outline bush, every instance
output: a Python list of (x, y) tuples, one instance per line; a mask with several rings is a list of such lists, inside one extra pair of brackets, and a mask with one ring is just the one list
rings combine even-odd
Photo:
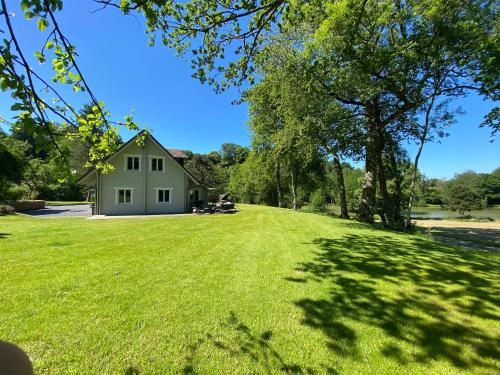
[(464, 217), (465, 212), (469, 212), (473, 210), (479, 210), (483, 208), (483, 203), (484, 201), (479, 192), (474, 186), (459, 183), (455, 183), (448, 187), (445, 193), (444, 207), (449, 210), (458, 211), (460, 216)]
[(9, 205), (0, 205), (0, 215), (2, 215), (11, 214), (15, 212), (15, 208)]
[(323, 190), (320, 189), (315, 191), (315, 192), (311, 194), (310, 203), (311, 208), (313, 212), (325, 212), (327, 207), (326, 202), (326, 196)]

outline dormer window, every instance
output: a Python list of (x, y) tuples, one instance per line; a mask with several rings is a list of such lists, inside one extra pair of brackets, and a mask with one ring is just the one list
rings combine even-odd
[(125, 167), (126, 171), (140, 171), (141, 169), (141, 163), (140, 161), (141, 157), (136, 155), (127, 155), (125, 161)]
[(150, 166), (150, 171), (155, 172), (163, 172), (164, 170), (164, 158), (162, 157), (151, 157)]

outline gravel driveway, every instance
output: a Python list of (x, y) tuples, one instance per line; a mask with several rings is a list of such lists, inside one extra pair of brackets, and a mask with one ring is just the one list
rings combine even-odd
[(84, 204), (80, 205), (46, 205), (46, 209), (41, 209), (22, 212), (25, 214), (32, 216), (43, 217), (69, 217), (67, 216), (76, 217), (85, 217), (91, 215), (91, 209), (89, 204)]

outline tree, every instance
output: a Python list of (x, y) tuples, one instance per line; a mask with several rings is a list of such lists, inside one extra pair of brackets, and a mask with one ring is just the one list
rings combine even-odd
[(222, 144), (219, 152), (223, 166), (228, 167), (238, 163), (239, 164), (243, 163), (247, 159), (249, 152), (249, 148), (245, 147), (232, 143), (226, 143)]
[(21, 183), (21, 186), (25, 187), (25, 196), (30, 199), (37, 199), (43, 190), (47, 192), (50, 190), (49, 185), (56, 182), (53, 175), (54, 171), (54, 166), (38, 158), (31, 158), (26, 166)]
[(285, 87), (284, 82), (279, 76), (282, 72), (277, 75), (268, 75), (257, 85), (246, 93), (245, 99), (250, 103), (250, 127), (252, 135), (254, 150), (271, 160), (275, 167), (276, 188), (279, 207), (282, 203), (281, 182), (284, 171), (290, 178), (290, 185), (292, 197), (292, 209), (298, 209), (298, 188), (319, 156), (317, 144), (311, 136), (310, 129), (304, 121), (299, 111), (291, 110), (292, 106), (301, 106), (291, 94), (289, 86)]
[(210, 187), (211, 189), (209, 193), (210, 199), (214, 200), (221, 194), (225, 192), (227, 188), (229, 176), (228, 175), (228, 170), (221, 164), (222, 160), (220, 155), (217, 151), (213, 151), (206, 154), (195, 154), (191, 152), (186, 152), (189, 156), (188, 160), (184, 163), (185, 168), (193, 174), (196, 179)]
[(500, 204), (500, 168), (498, 168), (489, 174), (481, 174), (481, 182), (483, 190), (484, 191), (486, 200), (488, 205)]
[[(103, 103), (97, 99), (87, 82), (77, 62), (76, 49), (64, 34), (56, 18), (55, 12), (62, 10), (63, 0), (21, 0), (20, 5), (25, 18), (29, 20), (36, 20), (36, 25), (40, 32), (47, 35), (46, 41), (38, 51), (28, 51), (22, 48), (17, 37), (17, 31), (10, 20), (15, 13), (7, 6), (6, 0), (0, 0), (0, 32), (5, 36), (0, 45), (0, 90), (9, 92), (13, 101), (11, 109), (17, 113), (14, 119), (14, 126), (29, 142), (33, 146), (32, 151), (36, 153), (36, 157), (44, 157), (43, 153), (51, 153), (61, 160), (55, 164), (65, 175), (70, 176), (71, 167), (66, 150), (61, 147), (61, 129), (72, 128), (72, 132), (89, 144), (88, 166), (94, 166), (106, 172), (112, 167), (104, 161), (115, 151), (119, 132), (115, 125), (124, 126), (131, 130), (137, 130), (138, 126), (129, 115), (122, 123), (111, 121), (109, 112), (105, 110)], [(84, 116), (75, 111), (70, 99), (57, 85), (70, 85), (74, 93), (83, 92), (90, 98), (92, 112)], [(33, 53), (41, 64), (50, 59), (54, 75), (50, 77), (44, 76), (43, 70), (37, 71), (26, 60), (27, 53)]]
[[(380, 192), (384, 213), (390, 224), (394, 224), (395, 214), (387, 188), (386, 173), (382, 160), (382, 156), (388, 133), (410, 134), (411, 127), (400, 127), (433, 97), (453, 97), (463, 95), (469, 90), (480, 92), (487, 87), (480, 82), (481, 62), (477, 60), (480, 54), (475, 43), (487, 42), (490, 32), (485, 26), (495, 21), (494, 12), (487, 2), (445, 3), (435, 1), (417, 2), (369, 1), (340, 1), (310, 14), (310, 19), (319, 31), (311, 47), (311, 57), (319, 68), (315, 73), (319, 78), (324, 77), (324, 84), (332, 95), (345, 105), (364, 113), (366, 120), (366, 150), (365, 163), (366, 175), (358, 217), (364, 221), (372, 222), (376, 183)], [(465, 24), (472, 28), (473, 32), (467, 30)]]
[[(190, 54), (196, 77), (202, 81), (212, 83), (219, 92), (232, 84), (240, 85), (246, 78), (253, 83), (254, 64), (263, 48), (271, 41), (270, 34), (276, 30), (287, 32), (306, 23), (312, 30), (308, 41), (297, 47), (303, 50), (310, 61), (311, 75), (320, 81), (332, 98), (355, 113), (363, 115), (365, 119), (365, 177), (358, 217), (361, 221), (372, 222), (377, 183), (383, 205), (384, 214), (392, 225), (395, 220), (395, 211), (387, 189), (386, 172), (382, 159), (386, 141), (385, 136), (396, 121), (403, 124), (433, 97), (455, 97), (464, 95), (472, 90), (494, 99), (498, 97), (499, 80), (498, 45), (495, 34), (497, 8), (492, 0), (457, 2), (430, 0), (395, 1), (391, 0), (353, 0), (306, 2), (273, 1), (251, 2), (204, 0), (195, 0), (177, 3), (135, 0), (113, 4), (127, 13), (134, 9), (144, 13), (152, 36), (159, 34), (166, 45), (176, 48), (180, 54)], [(398, 131), (409, 134), (409, 129), (405, 127)], [(101, 0), (108, 5), (114, 2)], [(223, 74), (222, 80), (214, 77)], [(232, 52), (234, 58), (226, 58)]]
[(21, 182), (23, 175), (26, 163), (25, 164), (26, 159), (25, 154), (29, 146), (24, 142), (8, 137), (0, 128), (0, 201), (11, 198), (9, 195), (9, 189), (15, 184)]
[(193, 154), (192, 158), (188, 160), (185, 164), (185, 168), (199, 181), (211, 187), (214, 183), (215, 175), (214, 168), (215, 166), (214, 159), (208, 155), (204, 154)]
[(262, 154), (258, 154), (251, 151), (248, 157), (243, 164), (236, 164), (230, 168), (230, 177), (228, 187), (230, 193), (237, 201), (245, 203), (267, 204), (270, 205), (276, 201), (273, 179), (273, 165), (270, 159)]
[[(356, 116), (340, 106), (318, 86), (313, 84), (306, 78), (308, 66), (294, 45), (301, 42), (304, 35), (300, 30), (276, 41), (266, 48), (259, 58), (258, 70), (263, 76), (262, 80), (252, 89), (247, 92), (245, 98), (250, 103), (251, 125), (254, 129), (253, 136), (276, 154), (278, 145), (284, 146), (275, 140), (287, 140), (286, 134), (288, 133), (295, 149), (298, 141), (293, 138), (299, 136), (304, 147), (295, 151), (291, 147), (288, 153), (288, 159), (276, 159), (276, 177), (278, 181), (284, 160), (291, 160), (297, 154), (304, 158), (303, 151), (309, 149), (309, 159), (303, 159), (303, 165), (310, 163), (316, 158), (315, 154), (323, 154), (332, 158), (334, 167), (337, 174), (339, 198), (342, 217), (348, 217), (348, 212), (341, 165), (341, 156), (357, 157), (362, 147), (358, 147), (361, 133)], [(274, 136), (275, 142), (269, 142)]]
[(483, 200), (479, 192), (472, 185), (468, 184), (457, 183), (453, 183), (445, 192), (445, 208), (459, 212), (459, 214), (463, 216), (465, 212), (470, 211), (475, 209), (479, 209), (483, 208)]

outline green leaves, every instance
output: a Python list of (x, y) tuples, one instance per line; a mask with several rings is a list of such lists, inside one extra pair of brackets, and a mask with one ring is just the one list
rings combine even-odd
[[(37, 150), (43, 150), (46, 154), (55, 153), (62, 169), (69, 169), (67, 146), (69, 141), (79, 138), (88, 148), (89, 157), (87, 164), (109, 172), (112, 168), (105, 162), (121, 141), (117, 128), (111, 125), (109, 118), (110, 114), (101, 102), (96, 103), (92, 93), (92, 105), (87, 108), (90, 113), (79, 115), (71, 104), (71, 98), (64, 97), (55, 85), (48, 83), (44, 76), (45, 70), (36, 71), (36, 67), (27, 65), (20, 56), (22, 54), (26, 56), (30, 53), (22, 50), (14, 42), (17, 38), (16, 23), (13, 30), (4, 30), (5, 36), (0, 42), (0, 88), (4, 91), (8, 91), (12, 99), (11, 111), (18, 112), (14, 118), (14, 127), (33, 139)], [(86, 90), (76, 60), (76, 49), (56, 26), (57, 18), (52, 12), (62, 9), (62, 0), (21, 0), (21, 8), (26, 19), (36, 19), (36, 26), (40, 32), (46, 32), (53, 22), (54, 27), (39, 50), (32, 53), (39, 63), (44, 63), (50, 58), (53, 73), (52, 82), (70, 86), (74, 94)], [(136, 130), (140, 127), (129, 117), (121, 125), (131, 130)], [(67, 134), (70, 139), (65, 143), (66, 139), (60, 134)], [(11, 13), (6, 11), (4, 16), (12, 17)], [(31, 79), (27, 79), (29, 71)]]
[(21, 103), (16, 103), (11, 106), (11, 110), (14, 111), (24, 110), (25, 108), (25, 106)]
[(36, 51), (35, 53), (34, 51), (34, 56), (37, 58), (40, 63), (44, 63), (46, 61), (45, 57), (42, 52), (38, 51)]
[(25, 17), (28, 21), (29, 20), (36, 16), (35, 13), (31, 12), (32, 11), (28, 11), (26, 12), (25, 13)]
[(49, 22), (44, 18), (39, 18), (37, 22), (37, 26), (39, 30), (43, 32), (49, 25)]
[(189, 58), (193, 71), (192, 76), (201, 82), (211, 84), (217, 92), (221, 92), (233, 85), (240, 86), (247, 80), (253, 81), (252, 75), (254, 59), (273, 27), (278, 21), (277, 17), (290, 3), (286, 0), (266, 0), (258, 1), (223, 0), (154, 1), (142, 2), (135, 0), (122, 0), (120, 4), (124, 13), (128, 13), (133, 7), (144, 13), (150, 35), (149, 42), (152, 46), (158, 36), (164, 45), (175, 50), (177, 55)]

